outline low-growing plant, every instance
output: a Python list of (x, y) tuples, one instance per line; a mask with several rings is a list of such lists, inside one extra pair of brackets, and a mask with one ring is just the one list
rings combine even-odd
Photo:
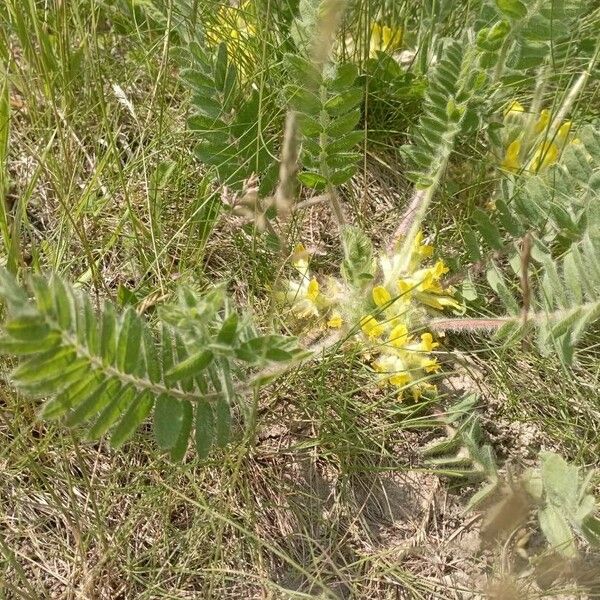
[[(286, 209), (261, 214), (269, 223), (269, 233), (279, 236), (279, 250), (291, 256), (290, 275), (273, 283), (274, 296), (302, 329), (327, 329), (332, 333), (317, 348), (302, 349), (297, 339), (274, 330), (261, 331), (231, 305), (220, 285), (201, 294), (182, 287), (178, 303), (160, 308), (157, 327), (149, 325), (131, 306), (119, 314), (108, 301), (96, 310), (87, 296), (56, 277), (26, 276), (23, 288), (7, 270), (1, 272), (0, 293), (8, 305), (1, 352), (25, 358), (10, 378), (25, 391), (48, 398), (41, 413), (48, 418), (64, 417), (67, 424), (88, 423), (87, 436), (99, 437), (110, 431), (113, 445), (120, 446), (152, 412), (156, 440), (175, 460), (184, 457), (193, 430), (198, 457), (230, 440), (232, 412), (248, 425), (255, 421), (258, 388), (287, 370), (332, 349), (352, 345), (372, 368), (374, 382), (403, 394), (436, 396), (433, 382), (443, 366), (437, 354), (443, 332), (500, 333), (505, 345), (536, 332), (540, 351), (558, 353), (566, 368), (576, 360), (575, 347), (600, 316), (600, 222), (598, 209), (600, 134), (592, 127), (565, 121), (596, 63), (597, 49), (583, 74), (576, 78), (557, 114), (542, 111), (538, 89), (528, 118), (502, 85), (509, 79), (521, 85), (534, 66), (540, 90), (553, 57), (548, 39), (532, 40), (538, 25), (561, 19), (560, 33), (575, 18), (576, 10), (566, 6), (551, 15), (546, 1), (528, 7), (516, 0), (483, 3), (480, 20), (467, 34), (451, 39), (431, 35), (422, 51), (420, 83), (425, 88), (419, 121), (403, 151), (415, 188), (392, 236), (375, 244), (362, 229), (347, 224), (346, 209), (335, 189), (353, 177), (364, 132), (356, 129), (364, 113), (359, 65), (332, 59), (335, 32), (343, 1), (303, 2), (289, 42), (297, 50), (285, 56), (282, 69), (291, 110), (281, 148), (280, 183), (276, 190), (275, 134), (262, 119), (262, 94), (240, 78), (240, 57), (223, 41), (196, 36), (180, 54), (181, 76), (193, 92), (190, 128), (197, 138), (196, 156), (215, 171), (215, 184), (240, 191), (256, 177), (255, 201)], [(483, 265), (489, 286), (505, 310), (489, 318), (470, 317), (468, 304), (447, 281), (448, 267), (426, 236), (428, 217), (458, 144), (480, 128), (487, 130), (490, 150), (499, 151), (498, 183), (491, 209), (476, 208), (465, 239), (471, 265)], [(338, 274), (323, 278), (312, 271), (309, 252), (301, 244), (294, 247), (281, 218), (295, 210), (295, 187), (305, 191), (323, 189), (337, 221), (342, 258)], [(571, 543), (570, 531), (596, 529), (591, 503), (568, 468), (547, 456), (543, 457), (540, 526), (552, 544)], [(490, 446), (481, 445), (479, 421), (470, 415), (472, 402), (466, 398), (457, 414), (446, 419), (448, 439), (427, 451), (442, 465), (462, 476), (488, 479), (485, 495), (499, 482)], [(379, 36), (375, 55), (401, 43), (379, 26), (371, 28), (371, 36)], [(558, 471), (570, 479), (569, 488), (557, 492)], [(311, 32), (311, 44), (304, 44), (306, 32)]]

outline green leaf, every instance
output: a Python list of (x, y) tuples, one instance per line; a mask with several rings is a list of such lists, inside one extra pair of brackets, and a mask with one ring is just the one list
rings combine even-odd
[[(346, 62), (345, 63), (338, 65), (335, 72), (334, 78), (326, 82), (328, 88), (333, 91), (342, 92), (355, 83), (358, 76), (358, 68), (354, 63)], [(361, 91), (361, 98), (362, 96), (362, 89)]]
[(59, 418), (75, 406), (79, 405), (95, 390), (99, 387), (100, 383), (99, 376), (93, 372), (79, 378), (54, 398), (50, 400), (43, 406), (41, 414), (42, 418), (51, 419)]
[(196, 405), (195, 426), (195, 440), (197, 453), (199, 458), (203, 459), (207, 457), (212, 446), (215, 433), (215, 417), (213, 409), (210, 403), (203, 400), (199, 400)]
[(574, 535), (569, 526), (567, 521), (559, 509), (551, 505), (548, 505), (539, 511), (539, 522), (542, 530), (552, 548), (567, 558), (574, 558), (578, 555), (575, 543)]
[(217, 343), (222, 344), (229, 346), (233, 345), (236, 339), (237, 330), (238, 324), (238, 317), (237, 313), (233, 312), (225, 320), (218, 334), (216, 339)]
[(214, 74), (215, 72), (215, 85), (218, 90), (223, 91), (225, 84), (228, 62), (228, 57), (227, 46), (225, 42), (221, 42), (218, 47), (216, 56)]
[(135, 373), (140, 356), (140, 345), (142, 333), (142, 321), (132, 306), (128, 307), (123, 315), (118, 338), (116, 354), (116, 365), (118, 369), (126, 373)]
[(489, 285), (497, 294), (503, 303), (506, 309), (510, 314), (515, 315), (519, 313), (520, 311), (518, 303), (506, 284), (504, 277), (500, 269), (492, 262), (492, 267), (488, 270), (486, 274)]
[(320, 189), (324, 188), (327, 184), (327, 179), (323, 176), (321, 174), (309, 171), (303, 171), (297, 175), (299, 181), (305, 186), (312, 189)]
[(356, 145), (364, 141), (365, 135), (363, 131), (353, 131), (332, 141), (327, 146), (325, 151), (329, 154), (333, 154), (352, 150)]
[(115, 379), (101, 382), (78, 406), (74, 408), (73, 412), (68, 415), (66, 421), (67, 425), (72, 426), (81, 423), (102, 410), (119, 392), (121, 388), (121, 383)]
[(54, 300), (54, 306), (59, 327), (65, 331), (71, 331), (75, 324), (75, 313), (74, 300), (70, 289), (57, 275), (53, 275), (50, 283), (50, 287)]
[(494, 495), (497, 493), (499, 485), (497, 481), (486, 484), (472, 496), (467, 504), (465, 511), (474, 510), (483, 504)]
[(185, 81), (190, 87), (195, 88), (204, 89), (209, 88), (209, 89), (214, 87), (214, 79), (209, 75), (203, 73), (195, 69), (182, 69), (179, 74), (179, 77)]
[(460, 447), (462, 440), (460, 434), (456, 433), (455, 434), (440, 441), (434, 441), (421, 450), (421, 454), (426, 458), (431, 458), (437, 456), (447, 455), (457, 451)]
[(215, 439), (217, 447), (224, 447), (229, 442), (231, 426), (231, 415), (228, 403), (223, 399), (219, 398), (215, 403), (214, 407), (215, 409), (215, 421), (216, 431)]
[(359, 227), (345, 226), (341, 232), (344, 257), (341, 270), (343, 278), (350, 284), (360, 288), (364, 287), (371, 280), (375, 273), (375, 267), (373, 246), (371, 241)]
[(56, 314), (53, 295), (47, 280), (39, 275), (34, 275), (31, 279), (31, 286), (36, 298), (36, 303), (39, 311), (45, 315), (49, 316), (54, 319), (56, 319)]
[(173, 448), (180, 436), (183, 427), (186, 409), (183, 401), (174, 398), (166, 395), (160, 395), (156, 402), (154, 412), (154, 432), (155, 438), (159, 446), (165, 450)]
[(473, 218), (477, 223), (479, 231), (487, 244), (495, 250), (502, 250), (504, 245), (502, 241), (502, 237), (500, 232), (496, 226), (491, 221), (488, 215), (482, 210), (476, 207), (473, 212)]
[(318, 119), (306, 114), (302, 113), (298, 113), (298, 117), (297, 117), (299, 129), (303, 135), (308, 137), (315, 136), (319, 135), (322, 131), (322, 125)]
[(100, 348), (100, 353), (106, 365), (112, 365), (115, 359), (116, 353), (117, 329), (117, 322), (114, 307), (111, 303), (105, 303), (103, 309), (101, 325)]
[(582, 525), (582, 532), (587, 540), (591, 545), (596, 547), (600, 546), (600, 519), (593, 516), (589, 516), (583, 520)]
[(170, 455), (173, 461), (181, 461), (185, 455), (193, 422), (193, 409), (191, 403), (187, 401), (182, 401), (183, 409), (181, 424), (181, 428), (179, 436), (173, 447), (171, 448)]
[(27, 304), (28, 300), (27, 294), (25, 292), (19, 285), (15, 277), (4, 267), (0, 267), (0, 295), (8, 302), (12, 309), (19, 308)]
[(37, 354), (55, 348), (61, 341), (61, 335), (57, 332), (52, 332), (44, 338), (38, 340), (34, 339), (29, 341), (25, 341), (7, 337), (8, 336), (0, 336), (0, 354), (23, 355)]
[(96, 356), (100, 351), (99, 347), (98, 320), (95, 313), (88, 296), (82, 294), (77, 299), (78, 308), (77, 313), (77, 335), (79, 343), (87, 348), (90, 354)]
[(284, 56), (286, 66), (290, 72), (296, 79), (300, 85), (307, 86), (317, 87), (321, 84), (322, 80), (321, 74), (311, 61), (298, 55), (289, 53)]
[(506, 15), (514, 19), (521, 19), (527, 15), (527, 8), (525, 4), (519, 0), (496, 0), (496, 4), (499, 10)]
[(127, 409), (134, 400), (137, 394), (136, 389), (132, 386), (127, 386), (123, 390), (122, 388), (102, 411), (90, 429), (87, 435), (88, 439), (96, 439), (104, 435), (118, 419), (121, 414)]
[(111, 445), (115, 448), (119, 447), (132, 436), (137, 428), (146, 418), (150, 413), (154, 404), (154, 396), (148, 391), (143, 391), (138, 395), (113, 431), (110, 441)]
[(321, 99), (317, 95), (310, 91), (303, 88), (287, 86), (286, 90), (289, 98), (290, 105), (296, 110), (302, 113), (307, 113), (310, 115), (319, 115), (322, 107)]
[(356, 88), (332, 97), (325, 103), (324, 108), (333, 116), (344, 114), (349, 111), (362, 102), (364, 93), (362, 89)]
[(278, 362), (290, 360), (295, 356), (291, 351), (295, 345), (295, 339), (277, 335), (266, 335), (254, 338), (242, 343), (236, 351), (236, 356), (240, 359), (250, 363), (256, 363), (264, 360)]
[(214, 119), (218, 119), (222, 113), (222, 107), (219, 101), (208, 96), (204, 96), (200, 94), (195, 94), (192, 99), (192, 101), (195, 111), (202, 116)]
[(38, 313), (34, 313), (29, 315), (24, 315), (8, 321), (5, 326), (5, 331), (14, 339), (19, 341), (30, 342), (37, 341), (42, 343), (51, 330), (42, 316)]
[(360, 110), (356, 109), (349, 112), (331, 121), (326, 128), (327, 135), (332, 138), (337, 138), (353, 131), (358, 124), (361, 116)]
[(12, 376), (19, 384), (25, 385), (38, 383), (46, 379), (59, 376), (76, 358), (76, 351), (71, 347), (64, 347), (58, 350), (52, 349), (29, 359), (20, 365), (13, 371)]
[(193, 378), (210, 364), (214, 356), (212, 351), (208, 350), (203, 350), (187, 358), (178, 364), (176, 365), (165, 374), (165, 380), (171, 384), (187, 379)]
[(222, 120), (217, 118), (213, 118), (202, 115), (193, 115), (187, 119), (188, 128), (193, 131), (197, 131), (210, 134), (213, 141), (222, 140), (223, 145), (226, 146), (228, 142), (229, 126)]
[(149, 380), (153, 383), (157, 383), (161, 381), (161, 365), (159, 359), (158, 354), (154, 340), (150, 331), (146, 326), (143, 330), (142, 345), (142, 352), (144, 359), (146, 370)]
[(348, 167), (333, 170), (330, 174), (330, 183), (335, 186), (341, 185), (345, 183), (351, 179), (356, 173), (358, 168), (356, 165), (349, 165)]
[(573, 508), (576, 506), (579, 489), (579, 476), (577, 467), (570, 465), (558, 454), (551, 452), (540, 452), (539, 456), (541, 463), (541, 475), (548, 500), (566, 508)]

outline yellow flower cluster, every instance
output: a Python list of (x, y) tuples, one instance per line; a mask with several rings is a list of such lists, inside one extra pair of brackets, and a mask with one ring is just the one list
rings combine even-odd
[[(506, 149), (501, 167), (509, 172), (515, 172), (522, 169), (533, 173), (537, 173), (555, 163), (566, 144), (572, 125), (571, 121), (565, 121), (554, 131), (550, 131), (552, 116), (548, 109), (543, 109), (535, 122), (529, 131), (524, 107), (517, 101), (513, 101), (504, 114), (504, 122), (508, 132)], [(579, 143), (576, 138), (569, 143)]]
[[(380, 260), (383, 275), (381, 284), (373, 287), (365, 301), (369, 311), (360, 318), (358, 336), (369, 357), (376, 356), (371, 365), (380, 376), (380, 382), (398, 387), (400, 396), (403, 389), (410, 386), (413, 396), (418, 397), (426, 390), (435, 388), (423, 380), (440, 369), (439, 363), (431, 354), (439, 345), (428, 331), (417, 336), (411, 334), (410, 329), (417, 320), (418, 313), (430, 308), (437, 310), (461, 307), (453, 297), (453, 290), (443, 286), (441, 279), (448, 270), (443, 261), (439, 260), (429, 266), (422, 266), (423, 261), (432, 257), (434, 248), (423, 242), (423, 235), (419, 232), (414, 243), (407, 272), (399, 272), (400, 255), (383, 255)], [(294, 252), (292, 263), (300, 278), (289, 279), (285, 292), (279, 297), (290, 306), (295, 316), (300, 319), (322, 317), (329, 328), (340, 328), (353, 320), (352, 314), (356, 314), (355, 307), (341, 305), (342, 301), (350, 295), (340, 282), (330, 279), (323, 292), (317, 280), (310, 274), (307, 250), (299, 243)]]
[[(389, 26), (374, 20), (371, 24), (368, 50), (370, 58), (376, 58), (379, 51), (390, 54), (402, 49), (404, 38), (404, 32), (402, 28)], [(357, 59), (359, 53), (364, 46), (358, 42), (358, 38), (351, 33), (347, 33), (344, 42), (344, 52), (349, 56)], [(336, 51), (341, 50), (341, 46), (336, 45)]]
[(430, 354), (439, 344), (429, 332), (422, 333), (418, 342), (408, 331), (415, 310), (424, 305), (437, 310), (448, 308), (459, 308), (459, 304), (453, 297), (453, 290), (442, 287), (441, 278), (449, 270), (441, 259), (431, 266), (422, 267), (420, 262), (432, 256), (434, 248), (424, 243), (420, 232), (415, 240), (408, 273), (398, 274), (397, 262), (400, 256), (383, 256), (381, 260), (383, 283), (372, 289), (372, 300), (376, 310), (360, 319), (361, 330), (367, 341), (378, 355), (372, 366), (382, 377), (383, 382), (402, 388), (410, 385), (414, 397), (420, 396), (422, 392), (434, 387), (422, 381), (423, 377), (438, 371), (441, 365)]
[(233, 6), (227, 2), (217, 11), (215, 22), (212, 26), (207, 26), (206, 37), (210, 44), (217, 46), (222, 42), (226, 43), (230, 59), (236, 66), (241, 79), (247, 79), (252, 65), (253, 48), (256, 47), (255, 39), (257, 34), (257, 18), (253, 0), (245, 0), (238, 6)]
[(393, 28), (374, 21), (371, 26), (371, 33), (369, 45), (370, 57), (373, 58), (377, 56), (377, 52), (393, 52), (401, 48), (403, 40), (403, 30), (400, 28)]
[(312, 317), (319, 317), (324, 314), (328, 315), (327, 325), (331, 328), (341, 328), (343, 321), (340, 313), (331, 307), (338, 302), (339, 286), (335, 280), (329, 279), (325, 291), (322, 290), (318, 280), (311, 274), (309, 266), (309, 255), (303, 244), (298, 244), (294, 250), (292, 258), (292, 265), (297, 273), (297, 277), (289, 279), (283, 292), (279, 292), (276, 296), (279, 301), (290, 306), (295, 317), (299, 319), (306, 319)]

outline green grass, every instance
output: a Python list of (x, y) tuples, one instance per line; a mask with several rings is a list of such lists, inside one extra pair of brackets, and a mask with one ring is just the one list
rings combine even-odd
[[(425, 469), (418, 450), (437, 436), (426, 401), (401, 403), (375, 384), (357, 355), (341, 350), (289, 374), (261, 392), (256, 429), (238, 435), (230, 445), (200, 464), (191, 452), (180, 466), (159, 455), (148, 427), (119, 451), (84, 440), (82, 432), (38, 420), (38, 401), (20, 396), (7, 380), (0, 388), (0, 596), (8, 598), (467, 598), (467, 590), (483, 590), (487, 575), (499, 574), (498, 561), (482, 555), (473, 540), (472, 521), (461, 512), (473, 487), (459, 487)], [(193, 157), (194, 136), (185, 128), (190, 96), (180, 82), (172, 50), (183, 30), (193, 27), (183, 2), (165, 1), (165, 13), (131, 10), (130, 2), (8, 0), (0, 9), (0, 196), (0, 261), (18, 270), (57, 271), (98, 297), (136, 304), (152, 321), (156, 306), (170, 297), (181, 282), (205, 287), (223, 280), (239, 305), (252, 311), (260, 325), (288, 326), (268, 302), (268, 291), (281, 267), (281, 256), (258, 231), (238, 227), (220, 207), (221, 192), (212, 173)], [(578, 367), (571, 371), (527, 346), (503, 350), (485, 336), (447, 336), (446, 349), (464, 353), (476, 348), (473, 360), (454, 356), (448, 365), (449, 387), (440, 404), (443, 410), (463, 389), (480, 391), (484, 426), (507, 461), (529, 465), (538, 448), (555, 449), (579, 465), (594, 466), (600, 451), (598, 328), (589, 333)], [(349, 212), (380, 245), (396, 224), (399, 207), (411, 193), (397, 149), (418, 117), (418, 96), (391, 103), (384, 92), (374, 91), (373, 121), (366, 126), (370, 144), (358, 176), (341, 192)], [(490, 159), (478, 139), (460, 148), (427, 226), (444, 244), (443, 253), (465, 263), (462, 223), (491, 198)], [(404, 26), (415, 45), (426, 40), (433, 21), (449, 36), (464, 28), (468, 6), (429, 18), (417, 3), (359, 1), (350, 21), (367, 37), (369, 22), (378, 11)], [(281, 48), (272, 22), (264, 22), (251, 45), (253, 80), (261, 95), (263, 117), (274, 132), (282, 122), (284, 98), (274, 84), (281, 76)], [(324, 272), (335, 272), (339, 250), (334, 223), (327, 208), (319, 205), (294, 218), (293, 237), (328, 251), (315, 259)], [(594, 77), (575, 108), (574, 119), (597, 120), (598, 81)], [(582, 67), (575, 59), (547, 89), (547, 105), (561, 102), (570, 76)], [(198, 21), (210, 26), (220, 2), (201, 3)], [(588, 15), (584, 32), (598, 25), (598, 9)], [(8, 358), (0, 364), (2, 375), (11, 372)]]

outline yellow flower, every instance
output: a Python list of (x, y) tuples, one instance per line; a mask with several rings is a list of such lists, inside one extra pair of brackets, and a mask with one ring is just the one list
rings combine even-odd
[(226, 43), (230, 59), (236, 66), (241, 79), (246, 79), (249, 75), (253, 66), (253, 56), (257, 31), (257, 17), (252, 0), (246, 0), (238, 6), (231, 6), (228, 2), (223, 4), (216, 14), (216, 22), (207, 28), (206, 35), (207, 39), (212, 45), (217, 46), (222, 42)]
[(439, 347), (439, 343), (433, 341), (433, 337), (431, 333), (426, 332), (421, 335), (421, 350), (426, 352), (430, 352), (435, 348)]
[(338, 311), (333, 311), (330, 318), (327, 322), (327, 325), (329, 328), (338, 329), (343, 325), (343, 319), (341, 315)]
[(559, 147), (553, 142), (547, 141), (538, 146), (531, 163), (531, 171), (536, 172), (549, 166), (556, 162), (559, 154)]
[(389, 380), (391, 384), (401, 387), (405, 386), (413, 380), (410, 374), (405, 372), (401, 372), (390, 376)]
[(407, 279), (399, 279), (397, 282), (397, 286), (400, 296), (409, 296), (411, 292), (415, 286)]
[(420, 259), (432, 257), (435, 248), (431, 245), (425, 244), (422, 241), (424, 236), (422, 231), (419, 231), (415, 237), (413, 248), (413, 254), (417, 255)]
[(441, 367), (435, 358), (426, 357), (421, 359), (420, 364), (421, 368), (428, 373), (436, 373)]
[(510, 143), (506, 151), (504, 159), (502, 163), (502, 167), (507, 170), (512, 171), (516, 171), (520, 168), (520, 164), (519, 157), (521, 149), (521, 142), (519, 138)]
[(389, 343), (393, 346), (399, 348), (404, 346), (409, 340), (408, 331), (407, 327), (405, 323), (400, 323), (394, 326), (389, 335)]
[(548, 127), (550, 120), (550, 111), (547, 109), (543, 109), (540, 114), (540, 116), (536, 123), (535, 123), (533, 131), (535, 135), (536, 135), (544, 131)]
[(504, 112), (504, 118), (508, 117), (512, 114), (524, 113), (523, 112), (525, 111), (524, 107), (517, 101), (515, 100), (511, 102), (511, 103), (508, 107)]
[[(560, 143), (566, 141), (572, 127), (572, 121), (565, 121), (559, 128), (557, 132), (557, 139)], [(575, 142), (575, 140), (572, 141)]]
[(374, 22), (371, 27), (370, 50), (370, 57), (376, 57), (378, 51), (391, 52), (401, 47), (403, 39), (403, 32), (401, 28), (394, 28)]
[(317, 280), (313, 277), (310, 281), (307, 290), (306, 297), (313, 302), (315, 302), (319, 294), (319, 284)]
[(444, 274), (448, 273), (449, 269), (445, 264), (443, 260), (439, 259), (435, 264), (433, 268), (433, 273), (434, 277), (439, 279)]
[(369, 315), (363, 317), (360, 321), (361, 328), (364, 333), (370, 338), (374, 338), (379, 337), (383, 334), (385, 330), (384, 326), (377, 321), (373, 316)]
[(390, 304), (392, 299), (391, 295), (385, 287), (381, 286), (377, 286), (372, 290), (372, 295), (374, 303), (379, 307), (385, 306)]
[(412, 377), (401, 358), (395, 355), (389, 354), (385, 354), (378, 358), (372, 365), (375, 371), (387, 375), (383, 380), (388, 382), (395, 386), (402, 387), (408, 384), (412, 381)]
[(445, 295), (421, 294), (418, 299), (423, 303), (430, 307), (440, 311), (444, 310), (446, 308), (451, 308), (458, 309), (461, 307), (460, 303), (456, 301), (453, 297), (449, 295)]
[[(505, 170), (515, 172), (522, 168), (526, 171), (536, 173), (551, 165), (557, 161), (560, 153), (566, 144), (572, 128), (572, 121), (564, 121), (557, 129), (552, 124), (552, 113), (547, 109), (543, 109), (530, 131), (531, 135), (525, 138), (526, 122), (515, 118), (523, 113), (523, 107), (514, 101), (505, 112), (504, 122), (508, 129), (504, 141), (508, 144), (501, 166)], [(533, 157), (525, 163), (521, 162), (520, 157), (533, 155)], [(509, 124), (508, 117), (512, 115), (512, 119)]]

